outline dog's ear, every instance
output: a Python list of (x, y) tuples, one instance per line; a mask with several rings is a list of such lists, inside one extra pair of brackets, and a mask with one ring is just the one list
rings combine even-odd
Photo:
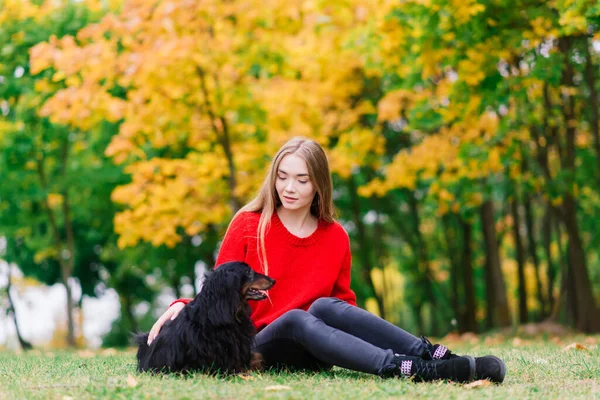
[(236, 314), (241, 306), (242, 298), (240, 293), (240, 289), (243, 283), (243, 275), (230, 271), (216, 271), (212, 273), (207, 281), (205, 286), (208, 304), (207, 318), (213, 326), (223, 326), (236, 324)]

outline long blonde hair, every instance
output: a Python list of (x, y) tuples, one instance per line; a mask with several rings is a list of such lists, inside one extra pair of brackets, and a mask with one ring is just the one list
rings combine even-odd
[(311, 214), (319, 220), (334, 222), (334, 207), (332, 197), (332, 182), (327, 157), (322, 147), (316, 142), (307, 138), (299, 137), (294, 137), (284, 144), (275, 155), (269, 168), (267, 175), (257, 196), (238, 211), (234, 217), (243, 212), (261, 212), (260, 218), (257, 230), (257, 251), (264, 273), (268, 275), (268, 263), (265, 245), (265, 236), (274, 212), (282, 204), (275, 188), (278, 168), (283, 158), (291, 154), (298, 156), (306, 162), (309, 177), (316, 189), (316, 193), (310, 208)]

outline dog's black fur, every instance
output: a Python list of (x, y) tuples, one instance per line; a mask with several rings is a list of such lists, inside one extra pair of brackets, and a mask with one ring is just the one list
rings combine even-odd
[(249, 369), (252, 360), (251, 347), (255, 329), (250, 319), (250, 308), (246, 300), (263, 300), (267, 296), (260, 290), (266, 290), (272, 287), (274, 280), (264, 275), (255, 272), (244, 262), (231, 262), (224, 264), (207, 274), (201, 291), (180, 313), (174, 320), (166, 322), (151, 345), (147, 345), (148, 333), (137, 334), (134, 340), (139, 347), (137, 355), (138, 371), (165, 372), (179, 372), (200, 371), (211, 374), (216, 373), (228, 374), (244, 372)]

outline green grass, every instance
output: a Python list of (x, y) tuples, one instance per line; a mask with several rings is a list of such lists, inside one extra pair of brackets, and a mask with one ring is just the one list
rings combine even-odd
[[(6, 352), (0, 352), (0, 399), (76, 399), (99, 398), (124, 399), (252, 399), (256, 398), (293, 399), (385, 399), (397, 397), (451, 399), (487, 398), (502, 399), (600, 398), (600, 337), (587, 338), (587, 342), (581, 337), (570, 337), (557, 342), (542, 339), (512, 340), (486, 346), (481, 338), (468, 343), (452, 343), (453, 350), (464, 353), (468, 350), (473, 356), (494, 353), (506, 361), (508, 373), (504, 384), (471, 388), (465, 385), (441, 382), (431, 383), (415, 383), (401, 379), (381, 379), (377, 377), (336, 368), (329, 372), (317, 374), (299, 373), (255, 373), (243, 377), (215, 378), (197, 374), (185, 377), (172, 375), (156, 376), (136, 373), (134, 352), (97, 352), (81, 351), (33, 352), (17, 354)], [(563, 350), (564, 346), (572, 342), (584, 343), (588, 350)]]

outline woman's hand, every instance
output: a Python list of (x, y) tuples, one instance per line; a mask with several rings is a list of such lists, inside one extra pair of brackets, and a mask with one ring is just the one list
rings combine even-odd
[(153, 326), (149, 333), (148, 338), (147, 344), (150, 345), (157, 336), (165, 322), (169, 320), (174, 320), (181, 311), (186, 305), (182, 302), (177, 302), (170, 306), (160, 317)]

